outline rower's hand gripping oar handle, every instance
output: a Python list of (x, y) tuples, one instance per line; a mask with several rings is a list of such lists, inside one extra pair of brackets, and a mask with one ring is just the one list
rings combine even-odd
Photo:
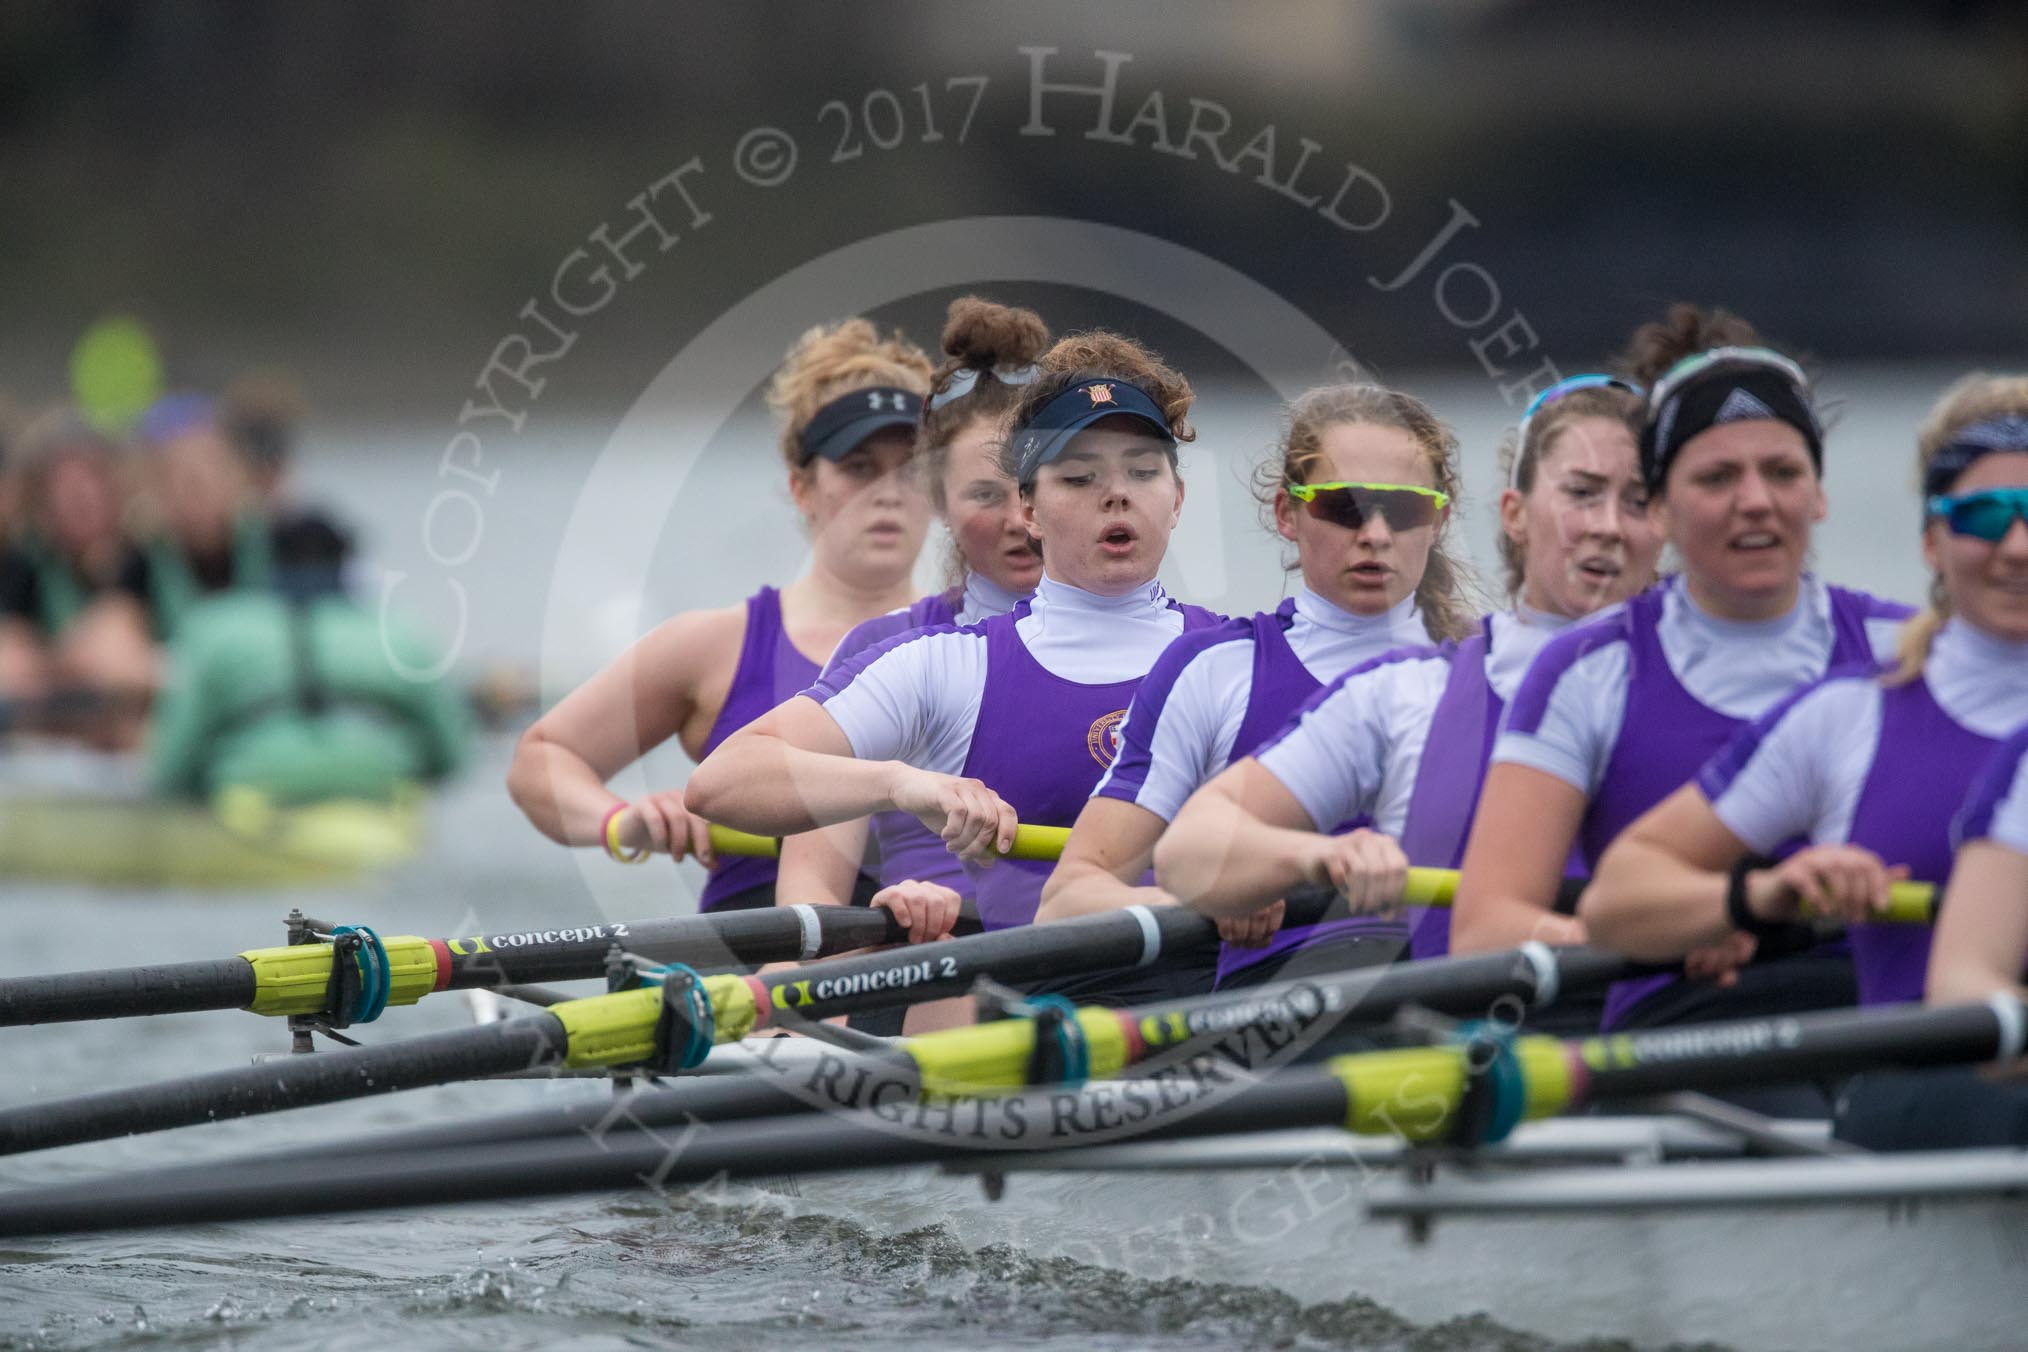
[[(1283, 925), (1309, 924), (1328, 918), (1342, 918), (1347, 912), (1342, 896), (1334, 889), (1320, 884), (1293, 889), (1285, 899), (1287, 914)], [(1454, 870), (1410, 867), (1400, 905), (1452, 907), (1460, 874)], [(1889, 909), (1878, 917), (1879, 921), (1926, 925), (1934, 922), (1935, 887), (1931, 883), (1902, 882), (1891, 885)], [(1560, 914), (1573, 914), (1589, 878), (1567, 878), (1560, 880), (1553, 909)]]
[[(1001, 857), (1017, 860), (1051, 862), (1059, 858), (1070, 833), (1068, 828), (1030, 825), (1019, 825), (1016, 830), (1013, 848)], [(779, 858), (781, 838), (756, 835), (713, 824), (708, 830), (714, 851), (721, 855), (756, 858)]]

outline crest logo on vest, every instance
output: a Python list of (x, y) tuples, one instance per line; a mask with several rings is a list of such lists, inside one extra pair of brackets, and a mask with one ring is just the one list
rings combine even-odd
[(1110, 768), (1117, 756), (1120, 747), (1118, 729), (1128, 711), (1121, 709), (1103, 715), (1093, 721), (1087, 733), (1087, 744), (1090, 754), (1101, 767)]

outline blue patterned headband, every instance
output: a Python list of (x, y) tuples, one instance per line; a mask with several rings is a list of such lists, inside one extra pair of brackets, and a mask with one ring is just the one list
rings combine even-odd
[(1925, 499), (1946, 494), (1959, 475), (1984, 456), (1996, 452), (2028, 453), (2028, 416), (2010, 414), (1980, 421), (1959, 430), (1950, 441), (1939, 449), (1925, 469), (1923, 489)]

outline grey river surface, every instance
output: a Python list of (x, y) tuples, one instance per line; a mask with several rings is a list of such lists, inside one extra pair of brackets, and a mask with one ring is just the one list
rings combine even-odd
[[(1271, 1290), (1219, 1285), (1215, 1271), (1152, 1280), (995, 1249), (966, 1251), (926, 1213), (923, 1231), (885, 1239), (845, 1218), (794, 1220), (749, 1203), (589, 1197), (11, 1244), (0, 1250), (0, 1347), (529, 1348), (828, 1346), (1522, 1348), (1542, 1345), (1480, 1317), (1420, 1328), (1359, 1300), (1356, 1270), (1346, 1272), (1345, 1304), (1305, 1308)], [(668, 464), (609, 443), (609, 424), (530, 422), (519, 437), (488, 441), (481, 481), (438, 472), (455, 427), (318, 428), (301, 477), (304, 495), (337, 504), (365, 528), (363, 581), (449, 633), (464, 619), (456, 663), (464, 671), (499, 662), (542, 673), (551, 693), (603, 661), (654, 619), (687, 606), (728, 603), (799, 568), (806, 547), (792, 526), (771, 436), (749, 403), (726, 427), (668, 426)], [(0, 976), (211, 957), (281, 942), (288, 907), (389, 932), (443, 935), (690, 912), (700, 875), (660, 863), (634, 870), (550, 846), (525, 825), (500, 788), (510, 743), (496, 736), (439, 805), (431, 851), (387, 876), (341, 889), (211, 896), (10, 884), (0, 905)], [(1912, 432), (1949, 371), (1849, 371), (1826, 388), (1844, 403), (1828, 477), (1834, 507), (1817, 552), (1827, 577), (1914, 600), (1924, 580), (1913, 549)], [(227, 1012), (0, 1031), (0, 1101), (9, 1104), (235, 1066), (286, 1044), (279, 1022)], [(0, 1161), (0, 1185), (17, 1186), (337, 1139), (370, 1128), (475, 1114), (604, 1090), (593, 1084), (490, 1083), (426, 1091)], [(1272, 408), (1255, 390), (1203, 401), (1200, 442), (1185, 453), (1191, 492), (1168, 583), (1182, 597), (1237, 611), (1274, 603), (1285, 581), (1242, 485), (1245, 468), (1273, 438)], [(1507, 411), (1487, 382), (1455, 377), (1403, 384), (1426, 394), (1464, 436), (1468, 490), (1463, 530), (1477, 559), (1490, 559), (1491, 447)], [(372, 1041), (463, 1025), (463, 1000), (438, 996), (364, 1031)], [(680, 783), (684, 759), (665, 750), (617, 789)]]

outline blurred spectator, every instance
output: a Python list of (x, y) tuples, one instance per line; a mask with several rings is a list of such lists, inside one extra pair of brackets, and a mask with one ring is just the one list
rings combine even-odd
[[(58, 690), (82, 690), (143, 697), (154, 682), (154, 661), (144, 612), (122, 584), (142, 565), (141, 556), (122, 533), (123, 495), (118, 448), (68, 409), (43, 415), (24, 429), (9, 458), (20, 477), (21, 521), (0, 559), (0, 693), (16, 699), (45, 697)], [(132, 742), (131, 720), (124, 728), (101, 727), (91, 739), (110, 746)]]
[(252, 789), (277, 808), (333, 799), (391, 800), (406, 785), (451, 773), (463, 756), (472, 718), (464, 700), (443, 682), (420, 682), (402, 674), (427, 664), (428, 650), (415, 635), (355, 604), (345, 595), (343, 577), (351, 542), (325, 521), (299, 517), (277, 527), (273, 540), (274, 588), (240, 590), (192, 604), (178, 633), (150, 744), (150, 783), (160, 793), (209, 799), (228, 789)]
[(20, 528), (21, 484), (18, 443), (25, 419), (24, 413), (12, 396), (0, 391), (0, 546), (12, 539)]
[(272, 580), (272, 561), (268, 517), (256, 497), (246, 465), (224, 429), (218, 404), (205, 396), (180, 392), (159, 400), (142, 418), (137, 436), (145, 452), (153, 532), (140, 563), (123, 581), (147, 609), (155, 637), (166, 642), (174, 638), (184, 614), (203, 596), (233, 588), (261, 588)]
[(306, 406), (299, 385), (289, 373), (271, 369), (247, 371), (231, 381), (224, 398), (219, 422), (242, 458), (256, 499), (273, 515), (280, 516), (292, 496), (287, 480)]

